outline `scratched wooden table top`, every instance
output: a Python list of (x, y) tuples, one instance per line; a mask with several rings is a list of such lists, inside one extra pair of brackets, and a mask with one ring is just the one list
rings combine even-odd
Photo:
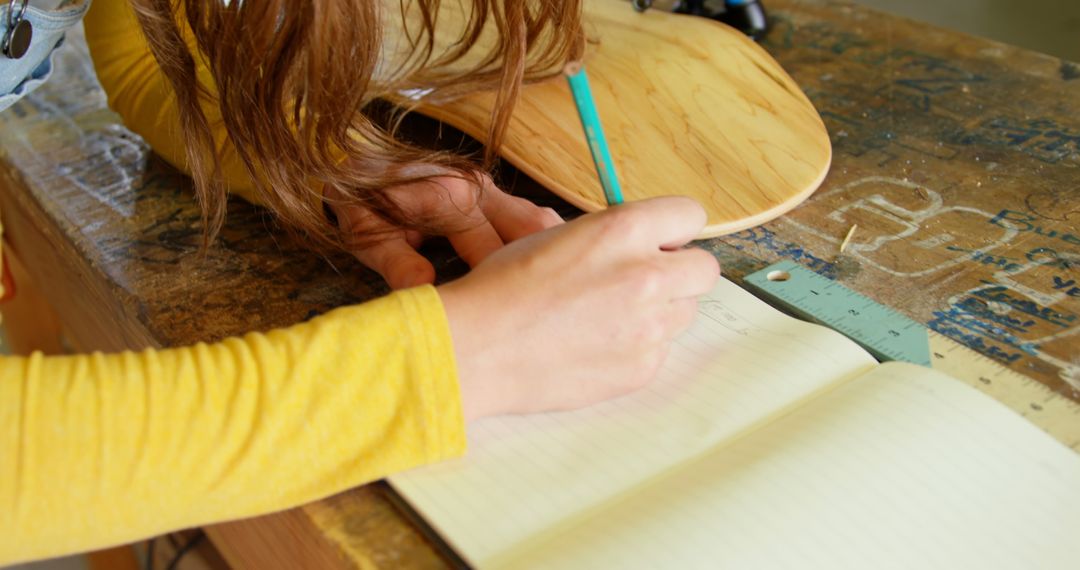
[[(896, 309), (1076, 401), (1080, 383), (1080, 75), (1080, 65), (837, 2), (774, 0), (767, 2), (775, 27), (763, 44), (802, 87), (825, 119), (834, 149), (833, 168), (820, 190), (807, 202), (775, 222), (702, 243), (720, 258), (734, 279), (779, 259), (792, 259)], [(386, 292), (377, 277), (343, 255), (320, 258), (285, 238), (259, 209), (234, 201), (222, 240), (205, 256), (198, 255), (198, 213), (186, 180), (163, 164), (109, 112), (77, 37), (63, 51), (55, 80), (0, 116), (0, 208), (10, 240), (27, 257), (41, 262), (30, 268), (85, 349), (113, 349), (184, 344), (293, 323), (342, 304), (358, 302)], [(329, 567), (442, 567), (446, 562), (388, 500), (388, 488), (377, 483), (277, 515), (212, 527), (209, 532), (231, 563), (263, 568), (318, 564)], [(442, 278), (453, 278), (464, 267), (438, 245), (432, 249)], [(560, 205), (526, 180), (508, 172), (504, 181), (542, 201)], [(853, 223), (859, 226), (844, 256), (837, 258), (838, 246)]]

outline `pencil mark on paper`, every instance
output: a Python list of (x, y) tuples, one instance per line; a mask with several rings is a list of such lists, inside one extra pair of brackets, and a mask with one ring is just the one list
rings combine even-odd
[(749, 327), (739, 325), (743, 320), (721, 301), (711, 299), (707, 299), (699, 302), (699, 313), (727, 329), (743, 336), (749, 335)]

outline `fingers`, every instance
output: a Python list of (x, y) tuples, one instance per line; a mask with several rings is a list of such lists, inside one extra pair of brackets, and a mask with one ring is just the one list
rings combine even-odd
[(353, 251), (353, 255), (362, 263), (380, 274), (392, 289), (401, 289), (434, 283), (435, 271), (433, 265), (421, 255), (401, 236), (381, 241), (371, 246)]
[[(459, 231), (447, 233), (446, 237), (460, 257), (473, 268), (489, 255), (503, 246), (503, 241), (499, 234), (485, 216), (483, 210), (479, 205), (480, 191), (471, 180), (447, 177), (431, 181), (429, 185), (435, 185), (434, 192), (427, 192), (428, 196), (418, 196), (416, 204), (425, 209), (424, 214), (436, 216), (451, 220), (451, 225), (463, 228)], [(461, 219), (454, 221), (455, 216)]]
[[(429, 220), (452, 229), (445, 234), (457, 253), (470, 267), (475, 267), (507, 243), (563, 223), (562, 219), (552, 210), (538, 207), (527, 200), (511, 196), (496, 187), (489, 177), (481, 175), (479, 179), (446, 176), (403, 185), (390, 190), (392, 196), (407, 216), (420, 220)], [(672, 298), (692, 297), (709, 290), (719, 272), (716, 263), (706, 252), (687, 253), (674, 251), (696, 237), (706, 222), (705, 212), (694, 200), (681, 197), (664, 197), (627, 204), (594, 217), (607, 236), (593, 237), (591, 243), (605, 242), (609, 254), (665, 250), (671, 253)], [(359, 261), (381, 274), (393, 288), (399, 288), (434, 282), (434, 270), (431, 263), (415, 251), (424, 238), (417, 231), (398, 229), (359, 205), (334, 207), (346, 239), (355, 242), (352, 252)], [(381, 240), (365, 241), (364, 236), (388, 236)]]
[(508, 195), (496, 186), (488, 176), (484, 175), (480, 179), (484, 187), (482, 192), (471, 179), (444, 177), (410, 186), (411, 195), (402, 197), (402, 201), (407, 201), (410, 208), (429, 216), (438, 216), (463, 229), (446, 235), (455, 250), (471, 267), (475, 267), (489, 255), (507, 243), (561, 223), (562, 219), (551, 209), (539, 207), (526, 200)]
[(498, 233), (486, 219), (472, 220), (477, 224), (463, 231), (449, 234), (446, 236), (460, 257), (471, 267), (475, 267), (489, 255), (503, 246), (503, 242)]
[(720, 264), (712, 254), (704, 250), (694, 247), (685, 249), (660, 253), (665, 265), (664, 269), (671, 285), (669, 293), (671, 299), (693, 299), (710, 291), (715, 285), (720, 275)]
[(621, 223), (625, 225), (627, 243), (636, 246), (640, 245), (657, 246), (667, 250), (679, 248), (697, 237), (707, 221), (707, 216), (701, 205), (693, 199), (676, 196), (667, 196), (628, 203), (610, 211), (612, 216), (626, 216), (626, 220)]
[[(358, 261), (380, 274), (392, 289), (400, 289), (433, 283), (435, 278), (434, 267), (428, 260), (416, 252), (415, 247), (419, 246), (421, 238), (418, 233), (398, 230), (371, 212), (358, 206), (333, 207), (341, 229), (350, 245), (350, 251)], [(361, 240), (364, 236), (383, 235), (387, 237), (369, 243)]]
[[(563, 222), (553, 210), (538, 207), (525, 200), (508, 195), (496, 187), (488, 176), (482, 175), (479, 182), (485, 187), (483, 193), (472, 178), (441, 177), (399, 186), (389, 191), (408, 216), (421, 220), (434, 220), (456, 230), (447, 232), (446, 236), (459, 256), (473, 268), (505, 243)], [(398, 229), (360, 205), (337, 205), (331, 203), (351, 251), (360, 262), (381, 274), (394, 289), (434, 282), (433, 265), (415, 251), (424, 239), (418, 231)], [(340, 194), (327, 193), (329, 198), (340, 199)]]
[(511, 196), (500, 189), (487, 177), (485, 177), (485, 187), (481, 205), (484, 214), (504, 242), (508, 243), (562, 223), (563, 219), (552, 208), (542, 208), (523, 198)]

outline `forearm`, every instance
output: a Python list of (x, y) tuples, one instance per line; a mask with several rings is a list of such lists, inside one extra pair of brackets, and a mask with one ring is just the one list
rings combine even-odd
[(345, 308), (293, 328), (182, 349), (93, 356), (6, 358), (0, 365), (0, 564), (123, 543), (174, 529), (260, 514), (298, 505), (395, 472), (464, 452), (464, 427), (449, 335), (436, 292), (428, 287), (403, 292), (357, 307)]

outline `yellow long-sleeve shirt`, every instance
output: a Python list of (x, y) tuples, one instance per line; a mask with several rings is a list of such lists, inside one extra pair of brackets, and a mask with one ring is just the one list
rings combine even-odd
[[(458, 455), (465, 448), (464, 425), (449, 327), (437, 293), (432, 287), (419, 287), (358, 306), (341, 308), (290, 328), (225, 340), (211, 345), (106, 355), (0, 357), (0, 565), (124, 543), (174, 529), (271, 512), (320, 498), (400, 470)], [(112, 107), (166, 159), (183, 166), (175, 104), (123, 0), (96, 0), (86, 20), (87, 36)], [(246, 192), (243, 175), (224, 140), (220, 146), (232, 191)]]

